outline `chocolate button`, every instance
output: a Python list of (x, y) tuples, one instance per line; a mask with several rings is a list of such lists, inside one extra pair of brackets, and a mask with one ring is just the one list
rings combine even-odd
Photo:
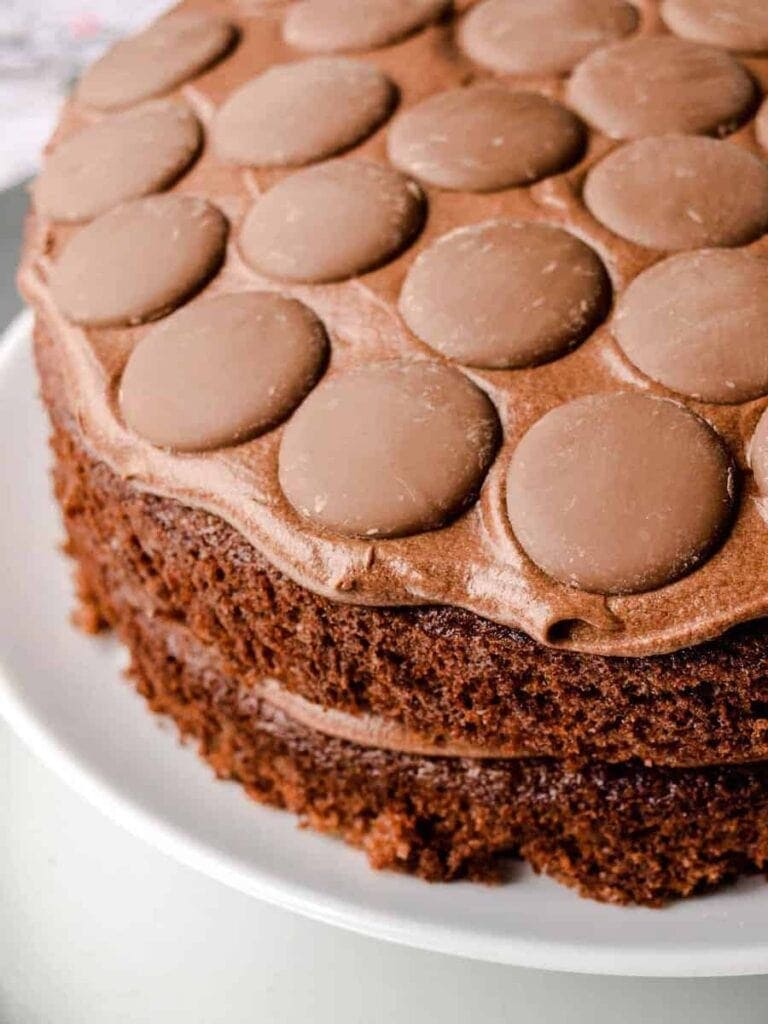
[(629, 138), (661, 133), (729, 133), (748, 115), (754, 99), (754, 87), (748, 74), (731, 56), (715, 49), (672, 37), (646, 38), (623, 41), (592, 53), (575, 70), (568, 84), (568, 101), (579, 113), (605, 133), (615, 138)]
[(389, 45), (436, 20), (450, 7), (450, 0), (300, 0), (289, 7), (284, 23), (284, 39), (292, 46), (305, 51), (328, 52), (366, 50)]
[(675, 391), (711, 402), (724, 403), (746, 402), (768, 392), (768, 262), (743, 251), (706, 250), (673, 257), (650, 268), (632, 282), (622, 297), (613, 324), (614, 336), (630, 360), (644, 373)]
[(756, 136), (758, 141), (764, 150), (768, 150), (768, 99), (762, 103), (755, 120), (755, 126)]
[(351, 159), (334, 161), (300, 171), (284, 179), (258, 200), (244, 222), (240, 239), (243, 256), (250, 265), (268, 275), (289, 280), (317, 282), (347, 278), (371, 269), (392, 257), (412, 238), (421, 226), (424, 214), (423, 195), (416, 185), (386, 166), (368, 161)]
[(190, 12), (177, 12), (163, 17), (139, 34), (119, 42), (85, 72), (76, 89), (77, 98), (83, 103), (105, 110), (123, 108), (143, 100), (169, 92), (188, 79), (200, 73), (214, 63), (231, 47), (236, 35), (234, 25), (220, 17)]
[(759, 420), (748, 449), (748, 460), (760, 492), (764, 496), (768, 495), (768, 410), (765, 410)]
[(671, 30), (681, 36), (700, 42), (738, 51), (757, 52), (768, 50), (768, 6), (764, 0), (663, 0), (661, 8), (662, 17)]
[(730, 521), (732, 500), (732, 465), (719, 436), (705, 422), (676, 403), (631, 393), (593, 395), (573, 401), (550, 411), (527, 432), (512, 455), (507, 478), (507, 508), (517, 539), (533, 561), (551, 576), (566, 584), (601, 593), (631, 593), (657, 588), (688, 572), (710, 552)]
[(391, 161), (403, 171), (431, 184), (445, 188), (480, 192), (528, 183), (561, 170), (577, 161), (584, 147), (584, 132), (580, 121), (564, 107), (536, 93), (517, 92), (500, 85), (484, 84), (440, 93), (407, 110), (396, 119), (389, 133), (388, 148)]
[(592, 169), (585, 182), (584, 199), (595, 217), (618, 235), (644, 246), (665, 250), (691, 249), (712, 246), (733, 246), (748, 243), (768, 229), (768, 167), (761, 159), (731, 143), (704, 138), (667, 136), (637, 140), (614, 151)]
[(95, 124), (62, 141), (48, 157), (34, 187), (35, 205), (40, 212), (54, 219), (64, 221), (80, 221), (93, 218), (121, 202), (165, 189), (183, 174), (199, 151), (201, 140), (200, 124), (190, 110), (178, 103), (158, 101)]
[(324, 328), (312, 311), (296, 300), (270, 293), (247, 292), (223, 295), (191, 305), (168, 318), (145, 335), (132, 352), (121, 381), (120, 404), (125, 421), (137, 433), (156, 445), (182, 451), (199, 451), (240, 443), (262, 432), (286, 417), (310, 390), (319, 377), (328, 350)]
[(491, 368), (511, 368), (533, 365), (560, 355), (585, 337), (606, 312), (610, 299), (610, 284), (603, 265), (591, 247), (561, 229), (542, 224), (499, 220), (453, 230), (420, 254), (408, 273), (401, 295), (400, 309), (410, 329), (422, 340), (440, 352), (467, 365)]
[(459, 43), (468, 55), (477, 63), (503, 74), (535, 73), (542, 74), (557, 74), (569, 71), (588, 53), (633, 31), (638, 25), (638, 13), (632, 5), (621, 0), (488, 0), (483, 0), (469, 11), (460, 26)]
[(164, 314), (201, 287), (218, 268), (223, 258), (227, 233), (227, 222), (218, 209), (202, 199), (174, 194), (144, 198), (120, 205), (83, 228), (69, 241), (50, 274), (50, 287), (55, 302), (70, 320), (84, 325), (105, 326), (140, 322)]
[(234, 163), (261, 166), (301, 165), (330, 156), (359, 142), (373, 131), (388, 115), (395, 101), (395, 90), (389, 79), (369, 63), (344, 58), (318, 58), (271, 68), (236, 91), (217, 113), (212, 126), (214, 143), (219, 156)]
[(498, 443), (499, 426), (495, 410), (485, 394), (456, 370), (434, 362), (397, 362), (359, 368), (321, 384), (307, 399), (285, 428), (279, 459), (279, 477), (285, 495), (299, 513), (321, 527), (350, 536), (398, 536), (439, 527), (464, 508), (477, 491), (492, 460)]

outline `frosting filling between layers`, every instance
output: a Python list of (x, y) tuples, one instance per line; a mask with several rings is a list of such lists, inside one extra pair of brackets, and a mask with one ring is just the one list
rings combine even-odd
[[(291, 721), (319, 733), (369, 748), (427, 757), (450, 757), (480, 760), (518, 760), (541, 756), (516, 743), (493, 746), (455, 740), (439, 740), (427, 737), (393, 720), (374, 715), (356, 715), (330, 708), (325, 708), (287, 690), (276, 680), (267, 678), (247, 692), (282, 712)], [(708, 767), (717, 762), (709, 761), (701, 765), (695, 762), (682, 761), (674, 767)], [(727, 764), (739, 764), (739, 759), (729, 759)], [(741, 763), (749, 763), (750, 759), (742, 758)]]
[(453, 740), (441, 742), (424, 737), (397, 722), (373, 715), (354, 715), (331, 708), (324, 708), (286, 690), (277, 680), (264, 679), (258, 686), (249, 692), (284, 713), (289, 719), (309, 729), (363, 746), (422, 756), (435, 756), (483, 759), (506, 759), (529, 756), (516, 745), (492, 747)]
[[(276, 460), (283, 427), (240, 445), (200, 454), (175, 454), (147, 443), (122, 422), (117, 398), (121, 375), (131, 351), (151, 327), (79, 328), (68, 321), (52, 300), (48, 284), (51, 267), (77, 229), (34, 216), (20, 280), (25, 294), (46, 323), (59, 349), (69, 398), (87, 448), (135, 486), (203, 508), (226, 519), (280, 569), (303, 586), (336, 600), (375, 605), (450, 604), (525, 631), (540, 642), (587, 652), (640, 656), (677, 649), (716, 636), (736, 623), (768, 614), (768, 531), (744, 454), (755, 425), (768, 400), (764, 397), (737, 406), (685, 402), (717, 429), (743, 471), (738, 509), (724, 544), (690, 576), (641, 594), (604, 596), (577, 590), (547, 576), (529, 560), (514, 537), (506, 512), (505, 481), (509, 461), (518, 441), (548, 410), (569, 400), (601, 392), (635, 390), (683, 401), (633, 368), (612, 339), (609, 320), (579, 346), (554, 362), (512, 370), (458, 369), (488, 394), (498, 413), (505, 441), (474, 505), (440, 530), (390, 539), (340, 537), (312, 526), (290, 507), (279, 486)], [(441, 358), (408, 331), (396, 308), (403, 281), (418, 254), (452, 229), (500, 218), (539, 222), (567, 229), (594, 249), (605, 264), (616, 293), (663, 254), (617, 238), (588, 212), (580, 197), (585, 172), (615, 144), (591, 131), (585, 158), (574, 170), (526, 188), (479, 194), (443, 191), (424, 185), (430, 215), (421, 237), (394, 260), (360, 278), (331, 284), (281, 284), (245, 265), (236, 244), (240, 228), (257, 197), (287, 174), (282, 170), (257, 171), (223, 164), (209, 146), (172, 192), (208, 199), (221, 209), (232, 225), (225, 265), (203, 292), (204, 298), (244, 290), (275, 291), (301, 300), (321, 319), (331, 341), (328, 377), (381, 360)], [(272, 64), (300, 58), (281, 38), (282, 5), (248, 17), (235, 2), (216, 7), (239, 24), (241, 44), (226, 60), (177, 92), (207, 128), (215, 111), (235, 89)], [(437, 92), (491, 76), (454, 49), (451, 25), (437, 25), (383, 50), (355, 57), (372, 62), (397, 84), (405, 108)], [(66, 138), (99, 117), (73, 101), (67, 109), (56, 139)], [(353, 157), (386, 162), (386, 130), (379, 130), (354, 151)], [(562, 101), (563, 82), (538, 76), (513, 82)], [(721, 143), (758, 151), (751, 125)], [(643, 3), (641, 33), (659, 29), (655, 4)], [(764, 87), (768, 80), (768, 62), (751, 58), (744, 63)], [(748, 248), (762, 254), (768, 246), (762, 239)], [(186, 3), (184, 9), (205, 10), (205, 4)]]

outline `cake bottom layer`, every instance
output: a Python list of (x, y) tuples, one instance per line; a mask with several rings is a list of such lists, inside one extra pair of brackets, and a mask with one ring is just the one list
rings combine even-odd
[[(219, 666), (214, 652), (202, 645), (185, 627), (142, 612), (94, 590), (82, 594), (94, 612), (112, 623), (132, 654), (130, 674), (153, 711), (173, 717), (183, 737), (193, 739), (219, 778), (239, 781), (256, 800), (295, 812), (306, 825), (336, 835), (365, 850), (373, 867), (400, 869), (434, 881), (464, 877), (490, 881), (505, 877), (505, 857), (516, 856), (589, 897), (609, 902), (657, 905), (675, 897), (688, 896), (763, 867), (768, 860), (768, 764), (677, 769), (632, 765), (574, 764), (548, 759), (479, 761), (467, 758), (425, 757), (368, 748), (303, 727)], [(87, 569), (88, 557), (80, 552), (81, 564)]]

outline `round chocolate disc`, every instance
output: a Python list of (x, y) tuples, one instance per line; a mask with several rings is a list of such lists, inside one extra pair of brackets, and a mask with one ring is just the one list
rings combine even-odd
[(200, 288), (217, 270), (223, 258), (227, 234), (227, 222), (219, 210), (205, 200), (188, 196), (172, 194), (144, 198), (120, 205), (84, 227), (70, 240), (52, 269), (49, 286), (55, 302), (68, 318), (82, 325), (103, 326), (138, 323), (164, 314)]
[(507, 476), (507, 509), (516, 537), (531, 559), (548, 574), (566, 584), (598, 593), (633, 593), (661, 587), (689, 571), (713, 549), (729, 522), (732, 508), (732, 462), (718, 435), (706, 422), (676, 403), (630, 392), (588, 396), (555, 408), (532, 426), (514, 451)]
[(760, 492), (764, 496), (768, 496), (768, 409), (762, 413), (748, 448), (748, 460)]
[(37, 209), (46, 216), (63, 221), (81, 221), (91, 219), (121, 202), (165, 189), (183, 174), (197, 154), (201, 143), (201, 129), (196, 117), (186, 106), (170, 101), (155, 101), (134, 110), (108, 118), (84, 129), (60, 143), (47, 158), (34, 187), (34, 198)]
[(590, 171), (585, 183), (584, 198), (594, 216), (618, 235), (643, 246), (663, 250), (678, 250), (714, 246), (735, 246), (751, 242), (768, 228), (768, 165), (750, 152), (728, 142), (696, 137), (671, 135), (641, 139), (625, 145), (609, 154)]
[(321, 57), (270, 68), (232, 94), (216, 114), (212, 127), (214, 145), (220, 158), (234, 163), (261, 166), (301, 165), (328, 157), (360, 142), (384, 121), (394, 105), (396, 94), (392, 81), (370, 63), (340, 57)]
[(236, 31), (231, 23), (217, 16), (191, 12), (174, 12), (161, 18), (139, 34), (120, 41), (85, 71), (76, 89), (76, 96), (83, 103), (104, 110), (119, 109), (168, 92), (206, 69), (224, 55), (234, 42)]
[(588, 53), (634, 31), (638, 23), (638, 13), (633, 5), (623, 0), (489, 0), (482, 0), (464, 17), (459, 30), (459, 44), (469, 57), (481, 65), (502, 74), (556, 74), (568, 72)]
[(700, 42), (736, 51), (759, 52), (768, 50), (768, 6), (764, 0), (663, 0), (661, 7), (662, 17), (670, 29), (678, 35)]
[(120, 404), (125, 421), (137, 433), (155, 445), (181, 451), (199, 451), (237, 444), (258, 435), (288, 416), (316, 383), (327, 356), (327, 339), (322, 325), (312, 311), (295, 299), (267, 292), (245, 292), (223, 295), (191, 304), (154, 327), (141, 339), (128, 360), (121, 383)]
[(402, 170), (430, 184), (449, 189), (483, 192), (528, 183), (562, 170), (578, 160), (584, 148), (585, 135), (581, 122), (563, 106), (537, 93), (514, 91), (502, 85), (482, 84), (440, 93), (403, 112), (394, 122), (389, 133), (388, 148), (390, 160)]
[(500, 430), (495, 409), (486, 395), (459, 372), (436, 362), (393, 362), (359, 368), (320, 384), (285, 427), (279, 458), (279, 477), (284, 493), (295, 510), (319, 526), (344, 535), (393, 537), (441, 527), (466, 506), (476, 493), (495, 454)]
[(615, 338), (629, 359), (645, 374), (673, 390), (711, 403), (740, 403), (768, 393), (768, 262), (742, 250), (704, 250), (675, 256), (651, 267), (633, 281), (622, 296), (612, 326)]
[(435, 21), (450, 7), (450, 0), (299, 0), (289, 7), (284, 22), (284, 38), (288, 44), (302, 51), (328, 52), (369, 50), (391, 44)]
[(598, 255), (582, 241), (560, 228), (541, 224), (500, 219), (457, 229), (442, 237), (419, 255), (408, 273), (400, 296), (400, 310), (408, 326), (418, 338), (443, 354), (467, 365), (486, 368), (514, 368), (534, 365), (559, 356), (584, 338), (605, 314), (610, 302), (610, 282)]
[(745, 70), (728, 54), (710, 47), (672, 37), (641, 37), (623, 41), (592, 53), (575, 69), (567, 88), (568, 101), (580, 114), (606, 134), (615, 138), (630, 138), (662, 133), (727, 134), (749, 115), (755, 96), (752, 80)]
[(756, 136), (758, 141), (764, 150), (768, 151), (768, 99), (762, 103), (755, 120), (755, 126)]
[(381, 264), (393, 256), (410, 241), (422, 225), (424, 214), (424, 198), (418, 186), (387, 166), (365, 160), (336, 160), (302, 170), (284, 179), (258, 200), (245, 220), (240, 237), (241, 250), (246, 261), (257, 270), (273, 277), (297, 281), (320, 282), (348, 278)]

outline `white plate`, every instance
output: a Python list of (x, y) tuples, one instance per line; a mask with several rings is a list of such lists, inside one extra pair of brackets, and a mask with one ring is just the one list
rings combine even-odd
[(120, 824), (179, 860), (243, 892), (327, 922), (384, 939), (442, 952), (519, 965), (591, 973), (681, 976), (768, 973), (768, 889), (762, 879), (752, 879), (708, 897), (682, 902), (662, 911), (601, 906), (521, 867), (510, 884), (497, 888), (468, 884), (428, 885), (408, 877), (370, 871), (363, 855), (332, 839), (297, 829), (294, 817), (252, 804), (236, 785), (217, 782), (193, 751), (179, 746), (172, 728), (152, 716), (120, 674), (125, 657), (111, 637), (88, 638), (70, 627), (71, 573), (56, 546), (62, 535), (46, 474), (46, 424), (38, 403), (30, 355), (29, 320), (23, 316), (11, 326), (0, 349), (0, 647), (0, 712), (39, 756), (79, 792)]

